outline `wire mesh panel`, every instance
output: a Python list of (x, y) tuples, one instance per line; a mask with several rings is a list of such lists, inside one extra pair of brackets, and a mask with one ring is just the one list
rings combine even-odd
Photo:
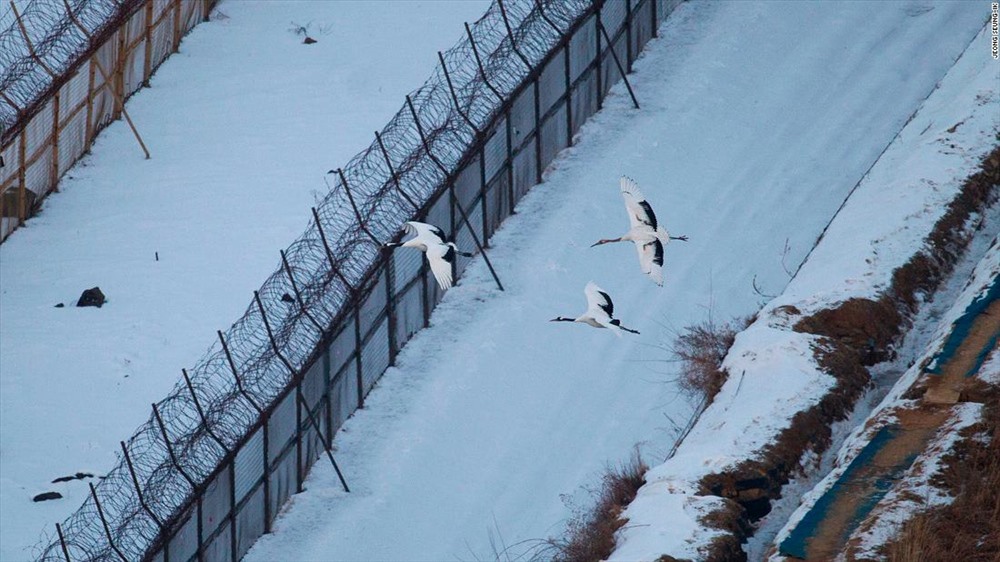
[(241, 502), (253, 491), (258, 488), (263, 476), (264, 458), (263, 440), (265, 428), (261, 427), (254, 432), (236, 454), (235, 459), (235, 493), (237, 502)]
[(253, 493), (246, 497), (236, 518), (237, 526), (237, 557), (241, 558), (264, 532), (265, 528), (265, 506), (263, 488), (259, 486)]

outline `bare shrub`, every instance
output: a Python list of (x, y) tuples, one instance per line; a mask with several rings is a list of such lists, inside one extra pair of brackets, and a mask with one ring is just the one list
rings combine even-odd
[(676, 337), (671, 350), (676, 359), (681, 361), (681, 377), (678, 382), (683, 391), (696, 396), (704, 396), (709, 403), (722, 387), (728, 375), (722, 367), (722, 362), (734, 342), (737, 333), (748, 326), (753, 317), (749, 317), (721, 323), (717, 323), (711, 318), (703, 322), (687, 327)]
[(614, 533), (628, 522), (620, 516), (622, 511), (634, 498), (638, 490), (644, 483), (644, 475), (648, 468), (636, 450), (628, 460), (618, 466), (609, 466), (602, 478), (600, 489), (594, 491), (597, 501), (591, 510), (577, 514), (569, 523), (564, 538), (549, 540), (554, 551), (553, 560), (557, 562), (591, 562), (607, 559), (615, 548)]

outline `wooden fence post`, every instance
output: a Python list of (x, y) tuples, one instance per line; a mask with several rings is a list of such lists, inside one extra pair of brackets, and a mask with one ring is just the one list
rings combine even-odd
[(116, 94), (116, 103), (113, 112), (113, 119), (117, 119), (121, 117), (121, 113), (124, 107), (125, 95), (124, 79), (125, 65), (127, 60), (128, 36), (128, 20), (126, 20), (123, 25), (119, 28), (117, 40), (118, 47), (115, 65), (111, 73), (113, 84), (110, 85)]
[(182, 35), (180, 30), (181, 18), (181, 0), (173, 0), (173, 52), (177, 52), (179, 49), (180, 40)]

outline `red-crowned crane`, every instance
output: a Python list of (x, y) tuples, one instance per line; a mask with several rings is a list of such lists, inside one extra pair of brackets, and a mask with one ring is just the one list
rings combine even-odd
[(622, 330), (639, 335), (639, 331), (627, 328), (621, 325), (620, 320), (613, 318), (614, 305), (609, 295), (599, 287), (592, 280), (586, 286), (584, 291), (587, 299), (588, 305), (587, 311), (582, 315), (576, 318), (557, 317), (549, 321), (576, 322), (587, 324), (593, 327), (610, 329), (620, 338)]
[(620, 180), (620, 188), (630, 220), (631, 228), (627, 233), (617, 239), (601, 239), (590, 247), (609, 243), (631, 241), (635, 243), (642, 271), (646, 274), (658, 285), (663, 286), (663, 247), (671, 240), (687, 241), (687, 236), (671, 237), (662, 226), (658, 225), (656, 217), (651, 207), (643, 195), (635, 181), (630, 178), (623, 176)]
[(431, 224), (413, 221), (407, 221), (404, 226), (406, 233), (415, 236), (404, 242), (387, 243), (384, 247), (389, 248), (400, 246), (417, 249), (425, 253), (429, 266), (441, 289), (446, 290), (453, 286), (452, 269), (456, 253), (468, 257), (473, 257), (471, 253), (459, 251), (457, 247), (453, 242), (449, 242), (441, 229)]

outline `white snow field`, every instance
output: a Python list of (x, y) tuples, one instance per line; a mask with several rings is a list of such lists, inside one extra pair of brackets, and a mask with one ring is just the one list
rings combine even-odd
[[(462, 23), (480, 18), (489, 2), (250, 2), (221, 2), (209, 23), (200, 24), (127, 107), (153, 156), (146, 160), (125, 124), (118, 121), (100, 135), (92, 152), (63, 179), (60, 193), (46, 200), (44, 210), (0, 247), (0, 561), (26, 560), (42, 532), (77, 509), (87, 493), (86, 480), (50, 485), (52, 479), (82, 471), (99, 475), (114, 465), (119, 446), (149, 415), (151, 403), (164, 397), (180, 377), (180, 368), (192, 365), (214, 341), (215, 330), (227, 327), (241, 315), (257, 287), (278, 264), (278, 252), (306, 226), (315, 193), (325, 192), (322, 175), (366, 146), (398, 108), (402, 97), (425, 79), (437, 63), (437, 51), (451, 46), (463, 34)], [(82, 290), (99, 285), (110, 301), (101, 309), (73, 307)], [(33, 495), (50, 490), (62, 493), (65, 499), (32, 504)], [(319, 42), (306, 46), (292, 28), (301, 25)]]
[[(576, 505), (585, 505), (605, 466), (626, 459), (636, 443), (652, 464), (663, 458), (692, 407), (677, 395), (676, 368), (666, 350), (675, 330), (713, 315), (716, 320), (752, 313), (762, 304), (750, 285), (755, 273), (762, 290), (778, 294), (789, 280), (781, 259), (793, 271), (851, 190), (980, 29), (987, 14), (976, 3), (697, 3), (683, 3), (661, 28), (661, 39), (650, 42), (631, 79), (643, 109), (636, 112), (620, 84), (580, 135), (576, 146), (563, 153), (492, 240), (491, 258), (508, 290), (498, 293), (483, 263), (477, 260), (434, 312), (430, 327), (411, 340), (365, 403), (336, 436), (337, 459), (353, 492), (343, 493), (331, 467), (322, 458), (275, 528), (249, 551), (246, 560), (435, 560), (515, 558), (561, 530)], [(659, 289), (639, 271), (634, 248), (615, 245), (588, 248), (596, 240), (620, 235), (628, 225), (617, 183), (622, 173), (635, 177), (669, 232), (691, 239), (666, 246), (665, 287)], [(610, 294), (622, 323), (643, 332), (621, 338), (586, 326), (546, 322), (553, 317), (579, 315), (585, 308), (583, 286), (592, 279)]]
[[(630, 524), (619, 534), (619, 545), (610, 560), (650, 559), (665, 554), (682, 558), (697, 557), (697, 550), (719, 532), (704, 529), (695, 521), (704, 510), (722, 505), (718, 498), (696, 496), (699, 479), (753, 456), (789, 425), (792, 416), (818, 402), (835, 381), (815, 361), (812, 346), (818, 337), (790, 329), (801, 318), (853, 298), (875, 298), (891, 284), (893, 272), (920, 251), (929, 232), (995, 143), (1000, 127), (1000, 67), (990, 58), (988, 31), (984, 28), (893, 142), (841, 210), (809, 258), (781, 294), (765, 306), (752, 326), (739, 334), (723, 365), (732, 375), (673, 458), (647, 472), (645, 484), (624, 514)], [(919, 359), (934, 339), (940, 347), (958, 313), (948, 311), (950, 301), (971, 301), (976, 291), (959, 299), (959, 291), (999, 230), (1000, 208), (986, 214), (982, 234), (969, 250), (950, 287), (943, 287), (938, 298), (947, 304), (931, 318), (938, 334), (916, 334), (920, 349), (902, 351), (910, 360)], [(777, 529), (768, 530), (766, 521), (750, 552), (751, 560), (761, 559)], [(923, 371), (918, 364), (897, 383), (886, 402), (896, 401)], [(871, 437), (864, 410), (851, 415), (859, 426), (855, 433)], [(803, 500), (810, 505), (833, 481), (833, 475)], [(973, 290), (989, 283), (988, 266)], [(853, 454), (866, 443), (855, 435), (848, 440), (854, 442)], [(787, 499), (793, 510), (799, 498)], [(802, 507), (792, 521), (796, 521), (805, 513)], [(910, 365), (900, 358), (902, 372)]]

